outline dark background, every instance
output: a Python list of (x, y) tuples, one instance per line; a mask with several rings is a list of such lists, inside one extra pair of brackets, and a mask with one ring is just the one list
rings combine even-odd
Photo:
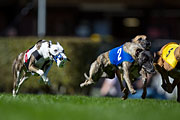
[[(149, 39), (180, 39), (179, 28), (180, 30), (180, 1), (178, 0), (127, 0), (67, 0), (63, 1), (59, 0), (47, 0), (46, 33), (47, 36), (73, 36), (88, 37), (94, 33), (99, 33), (102, 35), (111, 35), (114, 40), (127, 40), (133, 37), (138, 34), (146, 34)], [(37, 0), (0, 0), (0, 36), (37, 36)], [(136, 18), (130, 21), (133, 25), (127, 27), (128, 18)], [(78, 31), (83, 30), (87, 32), (83, 34), (79, 34)], [(86, 28), (82, 28), (83, 25)]]
[[(38, 84), (38, 78), (34, 77), (26, 82), (20, 90), (21, 93), (46, 93), (53, 92), (51, 93), (70, 94), (82, 93), (88, 94), (89, 88), (80, 89), (79, 84), (84, 81), (83, 73), (88, 72), (90, 65), (100, 53), (120, 45), (127, 41), (129, 41), (137, 35), (140, 34), (145, 34), (152, 43), (151, 52), (155, 52), (161, 48), (165, 43), (174, 41), (179, 43), (180, 37), (179, 31), (180, 29), (180, 0), (64, 0), (66, 1), (58, 0), (46, 0), (46, 32), (45, 36), (38, 37), (37, 32), (38, 4), (38, 0), (0, 0), (0, 58), (1, 56), (0, 63), (1, 68), (0, 71), (0, 92), (12, 92), (12, 76), (11, 65), (14, 58), (21, 52), (26, 50), (36, 43), (40, 39), (52, 40), (54, 42), (59, 41), (67, 52), (66, 53), (72, 62), (69, 63), (62, 69), (57, 68), (56, 65), (50, 70), (49, 77), (52, 83), (51, 90), (47, 90), (46, 86)], [(155, 81), (160, 81), (160, 79), (155, 79)], [(158, 88), (161, 88), (159, 84)]]

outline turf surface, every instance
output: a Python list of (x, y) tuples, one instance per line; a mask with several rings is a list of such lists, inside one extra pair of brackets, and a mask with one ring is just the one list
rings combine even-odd
[(68, 120), (119, 120), (117, 119), (126, 120), (178, 120), (180, 117), (180, 104), (175, 101), (167, 100), (162, 100), (148, 99), (144, 100), (138, 99), (128, 99), (124, 101), (119, 98), (96, 97), (76, 96), (72, 96), (50, 95), (39, 95), (25, 94), (21, 94), (14, 98), (9, 94), (0, 94), (0, 120)]

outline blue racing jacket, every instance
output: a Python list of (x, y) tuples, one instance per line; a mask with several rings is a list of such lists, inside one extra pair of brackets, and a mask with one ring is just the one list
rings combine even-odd
[(134, 60), (131, 55), (124, 51), (123, 48), (123, 44), (122, 46), (114, 48), (112, 50), (111, 49), (109, 53), (109, 57), (111, 64), (112, 64), (116, 66), (120, 65), (123, 61), (127, 61), (132, 63), (133, 61), (134, 63)]

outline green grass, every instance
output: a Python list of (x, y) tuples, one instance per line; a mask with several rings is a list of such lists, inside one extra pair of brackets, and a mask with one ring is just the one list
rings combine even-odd
[(25, 94), (21, 94), (14, 98), (9, 94), (0, 94), (0, 120), (67, 120), (65, 119), (74, 120), (115, 120), (119, 119), (124, 120), (176, 120), (180, 118), (180, 104), (175, 101), (165, 100), (160, 100), (148, 99), (144, 100), (138, 99), (128, 99), (124, 101), (119, 98), (92, 97), (80, 96), (72, 96), (50, 95), (39, 95)]

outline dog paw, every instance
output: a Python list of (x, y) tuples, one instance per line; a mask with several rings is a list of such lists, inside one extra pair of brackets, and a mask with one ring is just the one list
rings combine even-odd
[(126, 100), (128, 97), (128, 90), (129, 89), (125, 88), (122, 90), (122, 93), (124, 93), (123, 97), (122, 95), (122, 100)]
[(46, 85), (50, 85), (50, 81), (49, 78), (43, 75), (42, 77), (41, 75), (42, 80), (40, 79), (41, 80), (40, 83), (43, 79), (43, 81)]
[(45, 84), (50, 86), (51, 84), (49, 79), (47, 77), (44, 81)]
[(44, 71), (40, 69), (35, 73), (38, 73), (41, 77), (44, 73)]
[(82, 83), (80, 85), (81, 88), (88, 85), (87, 84), (86, 82)]
[(147, 98), (146, 97), (146, 93), (143, 93), (141, 97), (143, 99)]
[(122, 94), (123, 93), (127, 95), (128, 94), (128, 90), (129, 89), (125, 88), (122, 90)]
[(49, 81), (45, 82), (46, 85), (51, 86), (51, 82), (48, 80)]
[(172, 88), (170, 84), (162, 84), (161, 86), (166, 92), (171, 93), (172, 93), (173, 89), (172, 91)]
[(12, 92), (13, 97), (17, 97), (15, 96), (17, 95), (15, 91), (13, 89), (13, 94)]
[(84, 83), (81, 83), (80, 86), (81, 88), (84, 87)]
[(130, 90), (131, 94), (135, 94), (136, 92), (136, 90), (132, 89)]
[(128, 97), (129, 96), (125, 95), (122, 97), (122, 100), (126, 100)]
[(87, 86), (95, 83), (93, 82), (95, 81), (85, 81), (85, 82), (80, 84), (80, 86), (81, 88), (85, 86)]

